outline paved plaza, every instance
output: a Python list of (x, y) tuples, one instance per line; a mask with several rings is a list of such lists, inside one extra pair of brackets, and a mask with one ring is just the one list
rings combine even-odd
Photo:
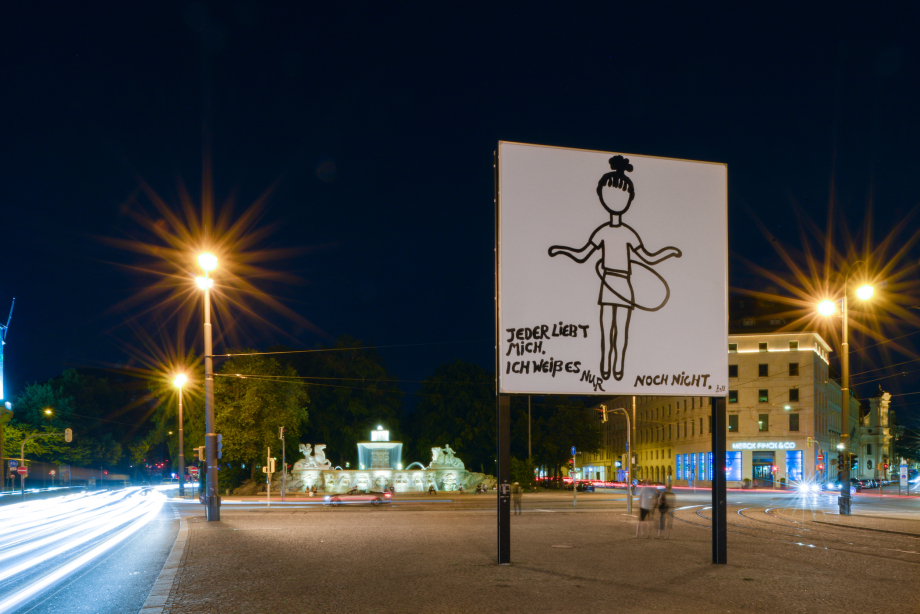
[(907, 612), (916, 607), (916, 580), (920, 565), (920, 525), (911, 513), (893, 512), (855, 520), (852, 526), (871, 525), (871, 529), (839, 527), (837, 515), (820, 513), (787, 499), (730, 506), (728, 566), (711, 565), (711, 538), (704, 505), (678, 510), (670, 539), (635, 539), (635, 518), (626, 516), (623, 500), (599, 494), (580, 497), (578, 508), (571, 507), (571, 493), (527, 498), (523, 515), (512, 517), (511, 566), (496, 566), (496, 515), (484, 496), (441, 504), (400, 502), (391, 507), (295, 508), (223, 508), (221, 522), (207, 523), (202, 516), (188, 515), (185, 547), (163, 611), (170, 614), (291, 613), (375, 612), (379, 613), (680, 612)]

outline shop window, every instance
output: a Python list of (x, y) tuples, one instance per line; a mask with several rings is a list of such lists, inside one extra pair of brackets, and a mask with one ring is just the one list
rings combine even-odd
[(742, 455), (741, 451), (731, 451), (726, 453), (726, 481), (741, 481), (742, 477)]
[(738, 432), (738, 414), (730, 414), (728, 417), (728, 432)]
[(760, 342), (759, 345), (759, 351), (762, 352), (767, 352), (768, 350), (768, 343), (766, 342)]
[(797, 363), (789, 363), (789, 376), (791, 377), (795, 377), (799, 376), (799, 364)]
[(682, 464), (682, 458), (680, 454), (676, 454), (675, 459), (676, 479), (680, 480), (683, 479)]
[(758, 376), (761, 377), (767, 377), (768, 375), (768, 364), (759, 364), (758, 367)]
[(758, 419), (759, 432), (765, 432), (769, 430), (769, 414), (759, 414)]
[(789, 390), (789, 402), (798, 402), (799, 400), (799, 389), (795, 388), (793, 388)]
[(797, 341), (790, 341), (789, 343), (789, 347), (790, 351), (798, 351), (799, 347), (799, 342)]
[(729, 365), (728, 368), (728, 376), (731, 378), (737, 378), (738, 376), (738, 365)]
[(728, 351), (731, 353), (735, 353), (738, 351), (738, 347), (737, 343), (729, 343), (728, 346)]
[(799, 431), (799, 414), (789, 414), (789, 431)]
[(800, 449), (799, 451), (786, 451), (786, 472), (789, 480), (797, 482), (803, 480), (803, 453)]
[(713, 453), (709, 451), (708, 456), (708, 471), (709, 479), (712, 480), (713, 474), (714, 476), (713, 469)]
[(736, 390), (730, 390), (728, 394), (728, 402), (731, 403), (737, 403), (738, 401), (738, 391)]
[(769, 399), (768, 390), (762, 389), (758, 391), (758, 402), (761, 403), (768, 403)]

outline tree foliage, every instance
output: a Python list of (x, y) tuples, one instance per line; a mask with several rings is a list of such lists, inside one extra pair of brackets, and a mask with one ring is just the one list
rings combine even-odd
[(311, 445), (327, 444), (326, 455), (334, 464), (344, 467), (346, 462), (357, 465), (357, 442), (368, 440), (370, 431), (381, 425), (391, 432), (391, 440), (400, 440), (401, 436), (399, 418), (403, 394), (388, 371), (382, 358), (375, 349), (361, 349), (365, 345), (353, 337), (342, 336), (332, 348), (319, 347), (317, 351), (284, 355), (282, 360), (296, 369), (308, 382), (311, 404), (311, 418), (300, 440)]
[(216, 432), (223, 434), (223, 462), (240, 462), (252, 465), (265, 458), (268, 446), (280, 451), (279, 427), (284, 426), (287, 430), (287, 441), (297, 441), (308, 418), (307, 405), (309, 401), (306, 386), (299, 380), (293, 367), (281, 364), (273, 357), (258, 355), (236, 356), (223, 364), (220, 369), (221, 376), (216, 376), (214, 387)]
[(418, 392), (418, 401), (415, 413), (411, 419), (412, 451), (424, 465), (431, 461), (431, 448), (449, 444), (469, 470), (494, 474), (496, 469), (496, 449), (494, 375), (477, 365), (457, 361), (439, 366), (431, 376), (423, 381)]

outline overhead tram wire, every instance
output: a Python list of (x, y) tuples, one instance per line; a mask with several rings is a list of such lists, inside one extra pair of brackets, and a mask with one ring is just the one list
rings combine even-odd
[(233, 357), (240, 356), (273, 355), (277, 355), (303, 353), (313, 353), (339, 351), (349, 351), (373, 349), (383, 349), (402, 348), (438, 345), (473, 343), (483, 343), (485, 342), (494, 343), (494, 339), (474, 339), (472, 340), (431, 342), (420, 343), (368, 346), (326, 348), (303, 350), (268, 351), (264, 352), (231, 353), (221, 354), (213, 354), (213, 358)]

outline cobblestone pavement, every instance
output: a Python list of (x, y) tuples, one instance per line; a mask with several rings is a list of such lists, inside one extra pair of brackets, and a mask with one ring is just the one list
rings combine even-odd
[(512, 518), (511, 566), (495, 565), (496, 527), (494, 510), (419, 510), (356, 508), (223, 512), (221, 522), (207, 523), (201, 517), (189, 518), (189, 537), (181, 568), (164, 611), (170, 614), (295, 613), (459, 613), (756, 612), (917, 612), (916, 580), (920, 567), (920, 539), (904, 536), (906, 547), (895, 561), (881, 551), (836, 549), (788, 538), (772, 539), (769, 525), (755, 536), (729, 532), (728, 566), (712, 566), (710, 531), (676, 520), (670, 539), (635, 539), (635, 521), (622, 507), (605, 510), (533, 510)]

